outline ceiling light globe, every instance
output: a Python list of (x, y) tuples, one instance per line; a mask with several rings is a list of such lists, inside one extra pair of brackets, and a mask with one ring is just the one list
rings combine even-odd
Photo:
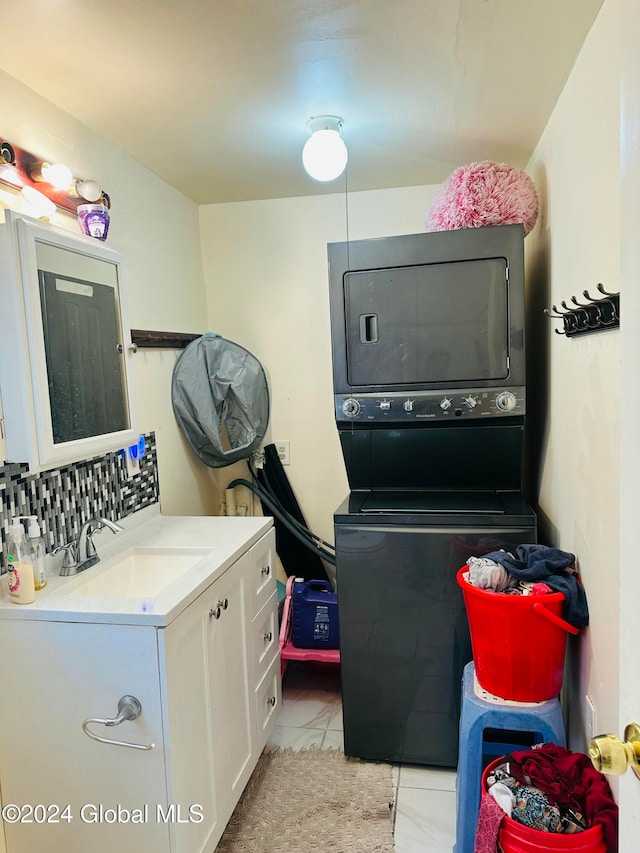
[(63, 164), (58, 163), (51, 165), (43, 162), (41, 170), (42, 178), (56, 188), (61, 190), (65, 190), (69, 188), (73, 182), (73, 176), (69, 168)]
[(96, 202), (102, 197), (102, 190), (99, 184), (93, 180), (76, 181), (76, 191), (79, 196), (89, 202)]
[(323, 127), (314, 131), (305, 144), (302, 153), (303, 165), (308, 174), (316, 180), (324, 182), (332, 181), (339, 177), (345, 170), (348, 158), (348, 151), (338, 129)]

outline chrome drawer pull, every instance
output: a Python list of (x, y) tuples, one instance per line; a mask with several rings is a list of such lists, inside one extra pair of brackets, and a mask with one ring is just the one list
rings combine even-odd
[(114, 718), (89, 718), (84, 720), (82, 724), (83, 731), (91, 738), (101, 743), (126, 747), (144, 750), (150, 750), (156, 747), (154, 743), (148, 745), (116, 740), (101, 737), (92, 732), (88, 727), (91, 724), (100, 724), (111, 727), (119, 725), (128, 720), (134, 720), (138, 718), (142, 712), (142, 708), (141, 704), (137, 698), (129, 695), (125, 695), (118, 701), (118, 715)]
[(271, 707), (275, 707), (276, 703), (276, 697), (274, 696), (267, 698), (267, 704), (271, 706)]
[(262, 567), (261, 572), (265, 577), (269, 577), (271, 569), (269, 565), (268, 565), (264, 567)]
[(273, 635), (271, 631), (269, 631), (264, 633), (263, 638), (265, 642), (271, 642)]

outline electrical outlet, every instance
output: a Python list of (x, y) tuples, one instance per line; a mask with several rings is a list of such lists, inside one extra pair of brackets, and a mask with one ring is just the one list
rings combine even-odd
[(140, 467), (139, 460), (132, 458), (128, 447), (118, 451), (118, 454), (122, 457), (124, 464), (124, 474), (126, 480), (130, 480), (140, 472)]
[(131, 458), (128, 452), (126, 452), (125, 455), (128, 479), (132, 479), (135, 475), (139, 474), (140, 468), (139, 464), (139, 460)]
[(596, 708), (590, 696), (587, 694), (585, 695), (584, 710), (585, 737), (588, 742), (597, 735), (597, 715)]
[(279, 441), (274, 441), (280, 461), (282, 465), (290, 465), (290, 440), (281, 440)]

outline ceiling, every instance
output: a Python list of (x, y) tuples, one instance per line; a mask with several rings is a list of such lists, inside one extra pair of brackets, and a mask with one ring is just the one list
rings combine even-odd
[[(332, 113), (344, 119), (343, 134), (349, 150), (347, 177), (349, 191), (440, 183), (459, 165), (488, 158), (524, 168), (543, 130), (602, 0), (20, 0), (13, 13), (5, 15), (0, 68), (81, 121), (200, 204), (316, 194), (344, 189), (344, 178), (322, 185), (303, 173), (300, 151), (309, 134), (306, 125), (309, 117)], [(17, 22), (24, 37), (11, 39), (9, 24)]]

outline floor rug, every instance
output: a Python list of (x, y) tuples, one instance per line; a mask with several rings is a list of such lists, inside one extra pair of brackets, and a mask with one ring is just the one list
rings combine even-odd
[(394, 851), (390, 808), (393, 798), (391, 765), (347, 759), (341, 751), (312, 748), (300, 751), (282, 749), (263, 754), (217, 848), (218, 853), (328, 853), (373, 853), (377, 851)]

